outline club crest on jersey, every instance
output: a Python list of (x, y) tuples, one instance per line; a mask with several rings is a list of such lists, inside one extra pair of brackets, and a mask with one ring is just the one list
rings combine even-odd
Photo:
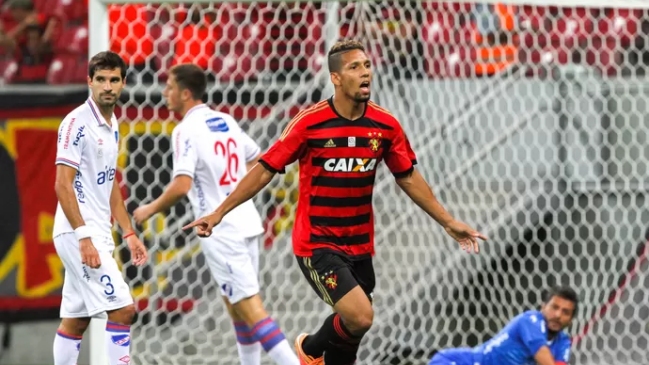
[(359, 158), (332, 158), (325, 161), (323, 165), (325, 171), (332, 172), (367, 172), (375, 170), (377, 163), (377, 159)]
[(321, 277), (321, 279), (326, 287), (331, 290), (332, 290), (336, 289), (337, 285), (337, 276), (332, 270), (325, 275)]
[(381, 145), (381, 143), (382, 133), (378, 132), (371, 132), (367, 134), (370, 138), (369, 142), (368, 142), (370, 150), (375, 153), (380, 149)]

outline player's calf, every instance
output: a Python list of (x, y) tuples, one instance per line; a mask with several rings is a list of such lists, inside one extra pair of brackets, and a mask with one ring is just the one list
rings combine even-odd
[(334, 306), (335, 313), (327, 318), (318, 332), (307, 337), (303, 343), (303, 350), (307, 354), (316, 358), (324, 353), (324, 363), (345, 365), (355, 363), (358, 348), (363, 336), (371, 327), (373, 320), (373, 309), (367, 295), (360, 286), (356, 286), (336, 302)]
[(122, 308), (108, 312), (108, 319), (106, 327), (106, 338), (107, 352), (109, 359), (109, 365), (125, 365), (130, 363), (130, 342), (131, 344), (130, 328), (136, 313), (134, 305), (131, 304)]
[(73, 365), (77, 363), (82, 337), (86, 330), (90, 322), (90, 318), (64, 318), (58, 327), (53, 346), (53, 351), (54, 365)]
[[(241, 350), (252, 350), (249, 346), (259, 344), (278, 365), (299, 365), (298, 358), (292, 350), (283, 333), (279, 327), (266, 311), (259, 295), (256, 294), (251, 297), (241, 300), (236, 303), (231, 305), (234, 310), (234, 314), (233, 318), (238, 344), (245, 345), (240, 351), (240, 356), (244, 365), (248, 365), (243, 361), (245, 356), (241, 356)], [(227, 306), (230, 302), (224, 297)]]

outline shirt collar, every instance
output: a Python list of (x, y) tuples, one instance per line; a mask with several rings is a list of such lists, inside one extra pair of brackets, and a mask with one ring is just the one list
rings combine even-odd
[(206, 108), (207, 106), (206, 104), (202, 103), (201, 103), (189, 109), (185, 114), (183, 118), (183, 120), (187, 120), (190, 115), (191, 114), (200, 109)]
[[(110, 127), (101, 116), (99, 112), (99, 109), (96, 104), (92, 98), (93, 97), (89, 97), (86, 101), (89, 107), (99, 126), (105, 126)], [(115, 114), (113, 113), (111, 117), (111, 123), (114, 127), (117, 121), (116, 118)]]

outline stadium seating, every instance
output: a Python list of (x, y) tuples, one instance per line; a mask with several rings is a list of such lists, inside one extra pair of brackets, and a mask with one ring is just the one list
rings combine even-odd
[[(317, 71), (321, 66), (325, 50), (323, 41), (324, 14), (319, 4), (287, 3), (258, 3), (244, 4), (220, 3), (206, 15), (205, 22), (198, 25), (190, 23), (188, 5), (174, 7), (168, 4), (155, 6), (135, 4), (109, 6), (111, 28), (111, 49), (118, 52), (138, 70), (150, 67), (164, 79), (169, 67), (180, 62), (197, 62), (213, 74), (215, 79), (225, 82), (240, 82), (257, 77), (260, 71), (296, 76)], [(465, 77), (495, 73), (513, 63), (526, 67), (528, 75), (537, 75), (537, 71), (552, 65), (578, 62), (595, 67), (608, 75), (616, 74), (629, 59), (626, 49), (633, 44), (641, 33), (642, 10), (597, 9), (521, 6), (516, 8), (516, 27), (510, 32), (508, 44), (486, 44), (486, 38), (477, 31), (471, 3), (423, 2), (424, 17), (418, 35), (423, 43), (426, 74), (430, 77)], [(84, 81), (77, 73), (59, 69), (58, 65), (78, 64), (81, 57), (87, 57), (88, 47), (87, 0), (35, 0), (36, 9), (48, 14), (63, 14), (63, 29), (53, 45), (57, 64), (52, 66), (49, 79), (58, 84)], [(379, 40), (370, 42), (370, 52), (375, 62), (387, 62), (388, 49)], [(354, 4), (345, 4), (340, 10), (341, 20), (354, 15)], [(359, 30), (349, 28), (341, 21), (340, 37), (354, 36)], [(12, 64), (11, 56), (0, 52), (0, 66)], [(506, 62), (501, 62), (494, 55), (505, 54)], [(6, 71), (5, 83), (11, 79)], [(8, 14), (0, 14), (6, 22)]]

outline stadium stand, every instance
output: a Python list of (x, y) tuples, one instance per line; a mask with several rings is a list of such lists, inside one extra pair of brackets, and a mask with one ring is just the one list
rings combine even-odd
[[(214, 80), (239, 82), (263, 77), (261, 71), (285, 75), (287, 79), (315, 72), (322, 64), (322, 41), (324, 20), (318, 4), (305, 4), (289, 9), (269, 3), (238, 4), (227, 3), (210, 10), (162, 5), (114, 5), (109, 8), (111, 27), (111, 49), (118, 52), (133, 65), (134, 73), (149, 72), (147, 81), (152, 81), (156, 73), (164, 80), (168, 67), (191, 60), (198, 63), (213, 74)], [(628, 53), (629, 46), (637, 45), (643, 26), (643, 10), (596, 9), (519, 6), (491, 6), (490, 10), (499, 21), (500, 28), (493, 31), (480, 27), (483, 15), (471, 4), (427, 3), (420, 7), (421, 14), (406, 16), (417, 28), (417, 38), (423, 42), (424, 72), (427, 77), (457, 77), (491, 75), (512, 66), (525, 67), (528, 75), (535, 75), (548, 65), (573, 63), (589, 65), (597, 68), (607, 75), (642, 71), (637, 63), (642, 57)], [(40, 19), (61, 19), (60, 30), (53, 39), (52, 56), (46, 59), (48, 70), (42, 80), (59, 84), (84, 82), (72, 69), (85, 66), (88, 47), (87, 1), (55, 0), (55, 7), (48, 0), (32, 0)], [(0, 51), (0, 64), (6, 82), (34, 82), (34, 76), (20, 75), (24, 63), (19, 52), (5, 47)], [(16, 25), (6, 1), (0, 16), (5, 32)], [(366, 35), (365, 31), (342, 26), (340, 37)], [(372, 38), (372, 54), (390, 54), (380, 49), (387, 44)], [(354, 15), (354, 4), (347, 4), (340, 9), (341, 19)], [(399, 14), (388, 9), (378, 9), (377, 14), (399, 20)], [(165, 12), (155, 11), (158, 6), (167, 7), (166, 18)], [(387, 60), (375, 59), (380, 63)], [(251, 57), (260, 54), (264, 57)]]

